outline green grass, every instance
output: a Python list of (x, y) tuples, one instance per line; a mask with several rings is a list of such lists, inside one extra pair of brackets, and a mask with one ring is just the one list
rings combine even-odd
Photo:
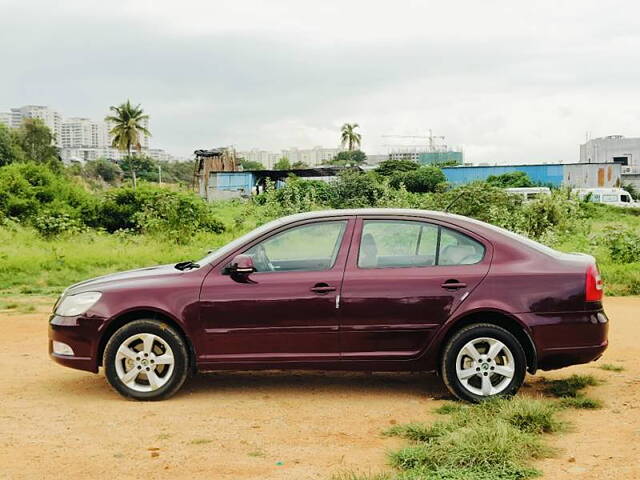
[(405, 438), (411, 442), (409, 446), (390, 454), (390, 464), (402, 473), (393, 479), (481, 479), (494, 480), (532, 477), (540, 473), (531, 466), (533, 460), (550, 456), (554, 452), (544, 442), (542, 434), (564, 431), (567, 424), (556, 417), (560, 409), (556, 403), (545, 399), (535, 399), (524, 397), (516, 397), (512, 399), (497, 398), (474, 405), (454, 406), (457, 404), (446, 404), (437, 410), (440, 414), (447, 415), (446, 419), (427, 424), (416, 423), (395, 426), (384, 433)]
[(547, 381), (546, 383), (545, 392), (557, 397), (577, 397), (580, 391), (589, 386), (594, 386), (599, 384), (601, 381), (590, 375), (573, 375), (565, 379)]
[(619, 365), (611, 364), (603, 364), (598, 366), (598, 368), (602, 370), (616, 372), (620, 372), (624, 371), (624, 367)]
[(580, 394), (576, 395), (578, 396), (572, 397), (566, 397), (561, 399), (560, 404), (563, 408), (584, 409), (598, 409), (602, 408), (602, 402), (596, 399), (590, 398)]
[(221, 234), (201, 233), (190, 238), (183, 244), (177, 244), (160, 236), (111, 234), (91, 230), (75, 235), (63, 236), (45, 240), (32, 229), (18, 226), (9, 228), (0, 226), (0, 295), (23, 294), (58, 295), (65, 287), (82, 280), (114, 272), (154, 265), (173, 263), (187, 259), (197, 260), (205, 256), (208, 250), (220, 247), (254, 227), (255, 223), (252, 219), (246, 220), (242, 218), (242, 206), (229, 202), (220, 202), (227, 206), (220, 214), (227, 226), (227, 231)]

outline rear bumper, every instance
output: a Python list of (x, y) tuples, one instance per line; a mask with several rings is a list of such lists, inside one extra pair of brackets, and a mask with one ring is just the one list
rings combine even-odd
[[(54, 314), (50, 319), (48, 331), (48, 349), (51, 359), (57, 363), (71, 368), (98, 373), (98, 363), (95, 357), (96, 347), (95, 342), (98, 337), (97, 326), (99, 322), (82, 316), (76, 317), (61, 317)], [(73, 351), (73, 355), (64, 355), (53, 352), (53, 341), (57, 341), (69, 346)]]
[(603, 310), (587, 312), (568, 312), (548, 314), (523, 314), (523, 320), (531, 327), (532, 337), (536, 347), (538, 368), (544, 370), (552, 370), (572, 365), (588, 363), (601, 357), (608, 345), (608, 331), (609, 321)]

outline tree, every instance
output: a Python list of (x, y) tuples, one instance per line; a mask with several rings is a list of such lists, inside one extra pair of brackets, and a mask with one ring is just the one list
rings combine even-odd
[(309, 165), (307, 163), (300, 161), (296, 161), (298, 162), (293, 163), (291, 168), (294, 169), (304, 169), (309, 168)]
[(291, 163), (288, 158), (284, 157), (282, 157), (275, 163), (274, 168), (276, 170), (287, 170), (291, 169)]
[(157, 173), (157, 165), (149, 156), (137, 156), (127, 156), (118, 163), (124, 173), (125, 177), (133, 179), (134, 189), (136, 188), (136, 175), (137, 175), (144, 180), (153, 181), (157, 181), (158, 178)]
[(58, 171), (61, 166), (61, 162), (54, 144), (54, 137), (50, 129), (46, 126), (42, 120), (33, 118), (29, 118), (24, 120), (19, 129), (15, 132), (14, 140), (20, 147), (25, 155), (26, 159), (36, 163), (47, 164)]
[(243, 170), (264, 170), (264, 168), (263, 164), (257, 161), (252, 161), (244, 159), (240, 159), (240, 165), (242, 166)]
[(341, 128), (341, 144), (348, 147), (348, 151), (352, 151), (356, 148), (359, 148), (361, 143), (361, 134), (356, 132), (355, 129), (360, 127), (357, 123), (350, 124), (345, 122)]
[(515, 171), (499, 175), (490, 175), (486, 180), (487, 183), (493, 186), (504, 188), (531, 187), (535, 185), (524, 171)]
[(419, 193), (435, 192), (439, 186), (446, 182), (446, 177), (440, 168), (432, 166), (423, 166), (417, 169), (405, 172), (396, 172), (391, 178), (390, 183), (392, 187), (397, 188), (403, 183), (408, 192)]
[(357, 166), (361, 165), (365, 163), (367, 158), (365, 153), (360, 150), (355, 150), (353, 151), (347, 151), (339, 152), (328, 164), (336, 166)]
[(415, 170), (421, 167), (418, 163), (412, 160), (402, 159), (391, 159), (383, 161), (379, 164), (375, 171), (379, 174), (383, 176), (391, 176), (396, 173), (401, 172), (407, 172)]
[(97, 158), (99, 159), (87, 161), (83, 168), (85, 175), (95, 178), (99, 178), (108, 183), (115, 183), (123, 175), (123, 171), (116, 163), (104, 158)]
[(24, 161), (24, 152), (15, 140), (15, 136), (8, 127), (1, 123), (0, 124), (0, 167), (6, 165), (17, 162)]
[[(132, 158), (132, 149), (141, 150), (141, 135), (151, 136), (151, 132), (143, 126), (143, 121), (148, 120), (149, 116), (145, 114), (140, 105), (133, 106), (128, 99), (126, 102), (118, 106), (111, 106), (110, 109), (114, 114), (105, 117), (105, 121), (113, 125), (109, 133), (113, 136), (112, 146), (122, 151), (126, 151), (129, 158)], [(136, 162), (132, 160), (129, 164), (131, 170), (134, 188), (136, 187)]]

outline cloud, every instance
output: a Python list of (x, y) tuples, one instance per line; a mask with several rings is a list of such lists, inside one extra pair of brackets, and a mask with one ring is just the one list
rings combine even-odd
[(531, 4), (490, 0), (485, 2), (455, 1), (338, 2), (250, 1), (241, 2), (75, 1), (0, 1), (0, 40), (5, 68), (0, 78), (1, 110), (28, 103), (50, 104), (67, 116), (103, 117), (109, 106), (128, 98), (141, 104), (151, 116), (152, 144), (185, 156), (197, 148), (232, 144), (240, 148), (282, 149), (292, 146), (336, 145), (340, 123), (353, 120), (361, 124), (364, 150), (383, 153), (389, 140), (384, 134), (424, 134), (429, 127), (453, 145), (464, 145), (468, 161), (501, 162), (575, 161), (586, 130), (598, 136), (613, 133), (636, 135), (639, 69), (636, 59), (640, 38), (633, 23), (639, 7), (612, 1), (605, 10), (600, 2), (535, 2)]

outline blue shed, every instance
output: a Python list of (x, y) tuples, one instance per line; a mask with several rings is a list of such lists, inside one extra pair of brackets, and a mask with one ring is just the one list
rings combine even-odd
[(214, 189), (232, 191), (242, 191), (250, 195), (255, 184), (255, 176), (253, 172), (211, 172), (209, 186)]
[(452, 184), (463, 184), (479, 180), (483, 180), (492, 175), (499, 175), (519, 171), (526, 173), (533, 182), (546, 185), (559, 186), (563, 185), (564, 175), (564, 165), (560, 164), (553, 164), (551, 165), (514, 165), (492, 166), (472, 166), (444, 167), (442, 170), (446, 177), (448, 182)]

